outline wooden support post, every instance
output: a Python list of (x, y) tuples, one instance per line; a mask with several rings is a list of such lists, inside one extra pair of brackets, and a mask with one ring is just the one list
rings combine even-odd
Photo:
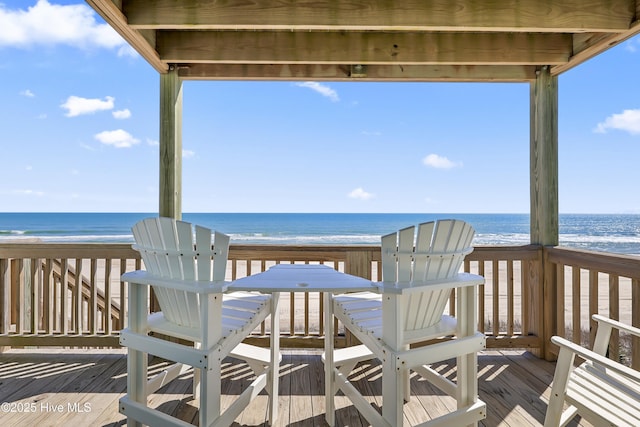
[[(558, 84), (556, 76), (551, 76), (549, 67), (545, 66), (536, 72), (536, 80), (531, 83), (530, 101), (531, 105), (530, 118), (530, 163), (531, 243), (546, 246), (558, 246), (559, 226), (558, 187)], [(541, 278), (542, 292), (534, 292), (531, 296), (532, 306), (530, 323), (531, 331), (542, 338), (542, 344), (539, 355), (549, 359), (554, 357), (550, 352), (548, 346), (551, 336), (556, 333), (556, 278), (555, 269), (552, 264), (544, 262)], [(530, 285), (529, 290), (536, 288)]]
[(369, 279), (371, 279), (372, 274), (371, 269), (372, 259), (373, 257), (371, 252), (367, 251), (350, 251), (346, 253), (345, 273)]
[[(371, 252), (365, 251), (350, 251), (346, 253), (345, 268), (345, 273), (365, 278), (366, 279), (371, 279), (372, 272), (371, 267), (373, 257)], [(360, 341), (351, 333), (351, 331), (345, 328), (345, 346), (350, 346), (359, 345)]]
[[(0, 259), (0, 334), (8, 334), (10, 329), (11, 319), (10, 313), (11, 307), (11, 284), (10, 265), (11, 261), (7, 259)], [(10, 348), (7, 346), (0, 346), (0, 353), (2, 353)]]
[(160, 113), (159, 186), (159, 215), (177, 219), (181, 219), (182, 213), (181, 201), (182, 197), (182, 88), (182, 82), (175, 67), (171, 67), (168, 73), (160, 75)]

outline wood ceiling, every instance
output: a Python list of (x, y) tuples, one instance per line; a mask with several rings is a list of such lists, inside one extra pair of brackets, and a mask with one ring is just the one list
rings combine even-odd
[(535, 79), (536, 70), (543, 66), (550, 66), (552, 75), (558, 75), (640, 32), (640, 0), (299, 0), (86, 0), (90, 5), (114, 28), (161, 74), (177, 68), (179, 76), (186, 80), (308, 80), (355, 81), (529, 81)]

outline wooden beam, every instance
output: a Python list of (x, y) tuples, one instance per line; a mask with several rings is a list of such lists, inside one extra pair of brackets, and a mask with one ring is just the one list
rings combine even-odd
[[(636, 20), (630, 27), (629, 31), (623, 33), (609, 34), (596, 33), (582, 34), (577, 34), (573, 36), (573, 54), (568, 61), (564, 64), (557, 65), (551, 68), (551, 75), (558, 75), (619, 44), (640, 33), (640, 20)], [(640, 0), (638, 3), (640, 9)]]
[(168, 73), (160, 75), (160, 129), (159, 172), (159, 215), (181, 220), (182, 212), (181, 200), (182, 196), (182, 106), (183, 102), (182, 87), (182, 82), (176, 69), (170, 69)]
[(383, 64), (424, 65), (430, 64), (453, 65), (488, 65), (492, 64), (513, 65), (564, 64), (572, 51), (571, 37), (567, 34), (433, 33), (317, 32), (255, 31), (191, 31), (187, 32), (173, 31), (158, 31), (157, 36), (157, 47), (161, 60), (171, 63), (208, 62), (282, 64)]
[(226, 80), (303, 81), (309, 80), (320, 81), (372, 81), (455, 82), (479, 82), (483, 81), (500, 82), (525, 82), (534, 80), (536, 68), (532, 66), (487, 66), (409, 65), (368, 65), (363, 67), (363, 73), (353, 74), (354, 66), (327, 64), (192, 64), (178, 68), (180, 78), (184, 80)]
[(148, 61), (151, 66), (161, 73), (167, 72), (168, 68), (167, 64), (162, 62), (159, 57), (153, 44), (150, 44), (149, 39), (154, 36), (147, 31), (143, 34), (137, 31), (128, 25), (127, 19), (118, 6), (111, 0), (87, 0), (87, 3), (119, 34), (141, 55)]
[(244, 1), (238, 0), (221, 2), (193, 0), (129, 0), (123, 2), (123, 9), (129, 23), (133, 28), (214, 29), (358, 30), (451, 31), (613, 32), (626, 31), (635, 14), (635, 0), (610, 0), (605, 2), (594, 0), (531, 1), (511, 0), (399, 0), (391, 2), (387, 0), (305, 1), (287, 1), (265, 0)]
[(557, 77), (551, 76), (549, 67), (543, 67), (539, 70), (537, 79), (531, 84), (530, 137), (530, 165), (531, 243), (535, 244), (556, 246), (559, 242), (558, 199), (558, 92)]
[[(546, 246), (557, 246), (559, 241), (558, 168), (558, 78), (551, 75), (549, 66), (540, 68), (537, 78), (531, 85), (530, 101), (531, 105), (530, 116), (530, 200), (531, 223), (530, 232), (531, 243)], [(537, 278), (542, 281), (542, 298), (532, 299), (529, 323), (534, 334), (542, 337), (540, 352), (536, 355), (552, 360), (555, 356), (551, 352), (548, 343), (552, 335), (556, 335), (557, 291), (556, 265), (547, 262), (543, 257), (542, 276)]]

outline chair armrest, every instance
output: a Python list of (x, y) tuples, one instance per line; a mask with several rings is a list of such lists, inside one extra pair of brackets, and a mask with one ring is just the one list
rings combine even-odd
[(142, 269), (137, 271), (127, 272), (121, 276), (121, 280), (134, 284), (139, 284), (159, 287), (201, 294), (220, 293), (226, 292), (230, 282), (226, 281), (189, 281), (165, 278), (152, 275)]
[(438, 290), (452, 288), (450, 289), (458, 288), (481, 285), (485, 283), (484, 277), (479, 275), (467, 273), (460, 273), (450, 278), (433, 280), (421, 282), (373, 282), (373, 286), (379, 288), (380, 293), (402, 294), (416, 292), (422, 292), (428, 290)]
[(616, 329), (629, 333), (638, 337), (640, 337), (640, 329), (620, 322), (603, 316), (602, 315), (594, 314), (592, 317), (593, 320), (601, 323), (605, 323)]
[(554, 336), (550, 339), (553, 343), (559, 345), (562, 352), (563, 348), (587, 360), (603, 366), (611, 370), (636, 381), (640, 383), (640, 371), (637, 371), (622, 364), (578, 345), (559, 336)]

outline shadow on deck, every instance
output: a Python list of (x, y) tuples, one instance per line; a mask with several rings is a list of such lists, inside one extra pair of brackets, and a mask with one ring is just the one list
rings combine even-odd
[[(15, 349), (0, 354), (0, 418), (3, 426), (37, 425), (41, 427), (65, 425), (88, 426), (120, 426), (126, 424), (126, 420), (118, 411), (118, 400), (126, 391), (126, 354), (124, 350), (78, 349), (52, 349), (22, 350)], [(486, 351), (479, 355), (479, 378), (480, 396), (487, 404), (487, 417), (482, 426), (539, 426), (543, 423), (554, 365), (521, 351)], [(323, 367), (318, 350), (295, 350), (282, 353), (278, 426), (324, 426), (324, 382)], [(414, 376), (411, 383), (413, 398), (405, 406), (405, 425), (414, 425), (446, 411), (454, 406), (455, 401)], [(197, 425), (197, 411), (189, 394), (193, 375), (188, 373), (160, 390), (150, 398), (150, 405)], [(227, 405), (251, 379), (251, 373), (247, 366), (230, 359), (224, 368), (223, 406)], [(376, 362), (360, 364), (351, 377), (369, 395), (373, 405), (379, 406), (381, 402), (381, 368)], [(267, 397), (263, 394), (250, 405), (236, 421), (237, 426), (267, 426)], [(338, 426), (368, 426), (366, 422), (343, 396), (338, 396), (336, 402), (336, 418)], [(455, 365), (443, 361), (433, 366), (451, 378), (455, 378)], [(164, 363), (154, 359), (149, 366), (154, 370), (162, 370)]]

